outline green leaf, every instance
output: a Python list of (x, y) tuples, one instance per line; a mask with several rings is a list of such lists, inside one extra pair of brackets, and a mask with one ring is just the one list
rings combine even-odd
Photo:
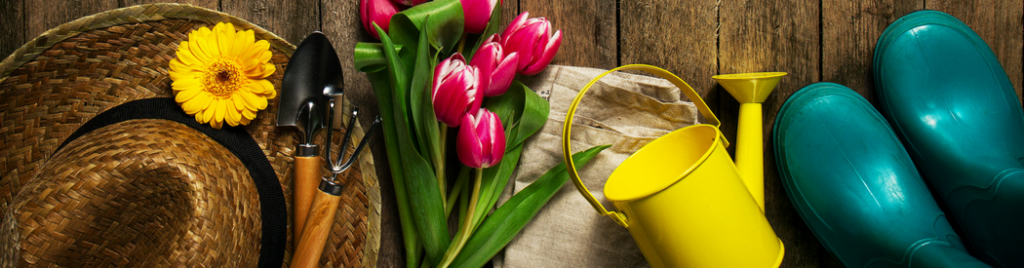
[(479, 225), (487, 214), (494, 206), (497, 201), (499, 196), (511, 178), (511, 176), (519, 161), (523, 148), (522, 144), (513, 148), (507, 150), (499, 164), (486, 169), (485, 168), (481, 187), (481, 191), (476, 212), (479, 218), (474, 220), (474, 226)]
[[(432, 124), (436, 125), (436, 121), (433, 117), (432, 106), (430, 113), (431, 117), (426, 117), (424, 107), (425, 103), (423, 99), (425, 95), (424, 91), (428, 90), (433, 75), (431, 69), (432, 64), (426, 37), (426, 35), (420, 35), (419, 41), (416, 47), (415, 59), (412, 79), (410, 87), (409, 100), (411, 116), (421, 154), (429, 156), (433, 156), (433, 147), (439, 146), (434, 141), (439, 134), (437, 133), (429, 133), (427, 125)], [(428, 161), (433, 158), (427, 157)]]
[[(387, 60), (385, 56), (382, 43), (374, 43), (358, 42), (355, 47), (353, 61), (356, 69), (361, 72), (370, 73), (380, 71), (387, 67)], [(401, 52), (403, 45), (395, 45), (395, 48)]]
[(410, 208), (417, 231), (427, 254), (427, 258), (434, 264), (440, 261), (442, 256), (450, 243), (444, 207), (439, 187), (436, 182), (433, 170), (427, 161), (416, 151), (409, 125), (408, 114), (406, 109), (405, 90), (409, 82), (404, 75), (404, 69), (389, 37), (382, 29), (376, 27), (381, 39), (388, 62), (388, 68), (394, 92), (392, 96), (393, 104), (394, 123), (398, 141), (398, 148), (406, 181), (405, 186), (408, 193)]
[(399, 51), (399, 57), (406, 68), (407, 73), (414, 73), (415, 63), (418, 53), (418, 41), (421, 35), (418, 28), (406, 19), (401, 18), (397, 19), (393, 16), (390, 23), (388, 36), (396, 46), (410, 47), (411, 49)]
[[(389, 30), (394, 31), (396, 26), (402, 34), (414, 31), (408, 26), (415, 26), (418, 32), (425, 32), (431, 45), (438, 50), (444, 50), (446, 55), (453, 49), (461, 38), (464, 30), (464, 15), (460, 0), (437, 0), (418, 5), (398, 13), (392, 18)], [(424, 23), (429, 19), (431, 23)], [(423, 25), (429, 25), (429, 27), (423, 27)]]
[(502, 118), (502, 125), (514, 124), (512, 131), (506, 133), (507, 139), (507, 148), (512, 148), (522, 143), (527, 138), (540, 129), (546, 121), (550, 110), (548, 102), (530, 89), (518, 81), (513, 81), (506, 93), (500, 96), (485, 99), (483, 106), (489, 110), (499, 115), (513, 114), (512, 118)]
[(516, 144), (524, 142), (527, 138), (537, 132), (545, 123), (550, 111), (550, 105), (548, 101), (543, 98), (538, 94), (518, 81), (514, 81), (509, 90), (521, 91), (523, 94), (524, 102), (522, 108), (518, 110), (520, 118), (513, 131), (518, 133), (514, 137), (512, 144)]
[[(395, 187), (396, 198), (398, 205), (399, 215), (406, 252), (406, 258), (409, 260), (418, 260), (420, 257), (421, 249), (421, 245), (409, 207), (408, 195), (405, 187)], [(382, 112), (381, 114), (385, 146), (394, 184), (397, 186), (405, 185), (405, 175), (403, 171), (402, 161), (399, 156), (397, 132), (396, 134), (393, 114), (388, 112)], [(381, 111), (392, 111), (391, 96), (391, 86), (389, 82), (389, 74), (385, 72), (366, 73), (370, 82), (378, 101), (378, 105)], [(415, 268), (415, 261), (409, 261), (409, 268)]]
[[(510, 199), (485, 220), (469, 240), (464, 248), (457, 256), (450, 267), (480, 267), (488, 261), (501, 249), (512, 240), (567, 181), (569, 177), (564, 162), (550, 170)], [(579, 168), (585, 165), (595, 156), (611, 145), (604, 145), (591, 148), (585, 151), (574, 154), (573, 158)]]
[(477, 41), (474, 46), (465, 49), (464, 55), (467, 61), (470, 61), (472, 57), (475, 53), (482, 45), (484, 41), (492, 35), (498, 32), (501, 25), (502, 13), (502, 5), (503, 1), (499, 1), (492, 11), (491, 17), (489, 20), (487, 25), (484, 30), (476, 39)]
[(409, 82), (405, 66), (399, 58), (398, 53), (386, 32), (374, 23), (372, 23), (380, 35), (386, 60), (391, 85), (394, 91), (393, 98), (396, 101), (393, 103), (396, 110), (401, 109), (403, 117), (406, 107), (406, 103), (405, 98)]

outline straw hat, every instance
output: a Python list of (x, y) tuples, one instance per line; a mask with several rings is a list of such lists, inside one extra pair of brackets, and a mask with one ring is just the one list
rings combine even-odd
[[(155, 267), (160, 266), (211, 267), (282, 267), (291, 257), (290, 201), (295, 132), (273, 126), (278, 104), (274, 100), (247, 127), (216, 130), (196, 122), (174, 103), (167, 69), (178, 45), (191, 30), (227, 21), (239, 28), (254, 30), (257, 39), (269, 40), (277, 70), (269, 79), (277, 89), (294, 46), (259, 27), (226, 14), (189, 5), (155, 4), (117, 9), (72, 21), (43, 33), (0, 63), (0, 212), (0, 267), (21, 266)], [(320, 264), (332, 267), (375, 267), (379, 242), (380, 191), (369, 151), (363, 153), (347, 177), (339, 179), (347, 186)], [(357, 124), (355, 139), (361, 139), (363, 131)]]

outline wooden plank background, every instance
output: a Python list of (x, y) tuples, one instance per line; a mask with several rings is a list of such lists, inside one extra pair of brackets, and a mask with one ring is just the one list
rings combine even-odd
[[(871, 60), (876, 39), (890, 22), (915, 10), (932, 9), (947, 12), (966, 22), (992, 47), (1008, 74), (1019, 97), (1022, 87), (1024, 20), (1022, 0), (688, 0), (506, 0), (503, 9), (506, 23), (521, 12), (529, 11), (531, 15), (548, 17), (555, 29), (563, 29), (564, 42), (553, 64), (606, 68), (633, 63), (645, 63), (663, 67), (687, 80), (702, 94), (725, 123), (723, 130), (731, 140), (735, 137), (738, 104), (709, 77), (716, 74), (762, 71), (784, 71), (789, 73), (765, 103), (765, 133), (769, 134), (778, 110), (786, 99), (797, 90), (813, 82), (828, 81), (847, 85), (877, 104), (871, 72)], [(365, 77), (353, 70), (351, 59), (352, 48), (357, 41), (373, 41), (361, 28), (357, 0), (182, 0), (176, 1), (222, 11), (253, 22), (296, 44), (310, 31), (321, 30), (334, 42), (344, 65), (345, 86), (356, 104), (371, 114), (377, 114), (375, 101)], [(46, 30), (82, 16), (120, 7), (163, 1), (147, 0), (0, 0), (0, 55), (6, 55)], [(783, 267), (842, 267), (813, 236), (796, 213), (779, 181), (770, 143), (770, 135), (765, 135), (767, 218), (785, 243), (787, 252)], [(383, 202), (381, 267), (402, 267), (404, 262), (390, 176), (381, 141), (372, 147), (381, 181)]]

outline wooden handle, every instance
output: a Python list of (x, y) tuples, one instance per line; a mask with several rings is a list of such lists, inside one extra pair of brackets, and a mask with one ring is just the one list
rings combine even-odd
[(293, 242), (297, 244), (301, 237), (301, 233), (306, 221), (314, 196), (317, 192), (317, 186), (321, 180), (320, 171), (322, 160), (320, 156), (314, 156), (310, 157), (295, 157), (294, 168), (295, 177), (293, 183), (293, 208), (294, 212), (293, 217)]
[(308, 216), (310, 220), (306, 222), (294, 254), (291, 261), (291, 268), (304, 268), (315, 267), (319, 264), (319, 260), (323, 251), (331, 226), (334, 222), (335, 215), (341, 199), (340, 195), (336, 196), (318, 190)]

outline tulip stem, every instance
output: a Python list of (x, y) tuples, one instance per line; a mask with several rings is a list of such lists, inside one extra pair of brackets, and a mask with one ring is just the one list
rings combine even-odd
[(450, 216), (453, 209), (461, 191), (465, 186), (467, 182), (471, 169), (464, 167), (460, 170), (458, 177), (453, 185), (452, 191), (448, 198), (449, 203), (447, 204), (446, 211), (446, 219)]
[(469, 202), (469, 208), (467, 209), (467, 213), (459, 231), (455, 234), (454, 243), (449, 246), (437, 268), (447, 268), (465, 245), (472, 233), (474, 228), (473, 224), (473, 220), (480, 193), (480, 188), (483, 172), (483, 168), (477, 168), (473, 189)]
[(441, 150), (435, 150), (435, 152), (440, 152), (440, 154), (435, 154), (434, 157), (435, 170), (435, 174), (441, 193), (442, 203), (444, 207), (448, 207), (447, 206), (448, 201), (446, 197), (447, 189), (445, 173), (445, 160), (444, 156), (447, 137), (448, 126), (442, 123), (441, 122), (439, 130), (440, 134), (439, 149)]
[(464, 32), (458, 44), (457, 51), (459, 54), (463, 53), (465, 44), (467, 39), (467, 33)]

